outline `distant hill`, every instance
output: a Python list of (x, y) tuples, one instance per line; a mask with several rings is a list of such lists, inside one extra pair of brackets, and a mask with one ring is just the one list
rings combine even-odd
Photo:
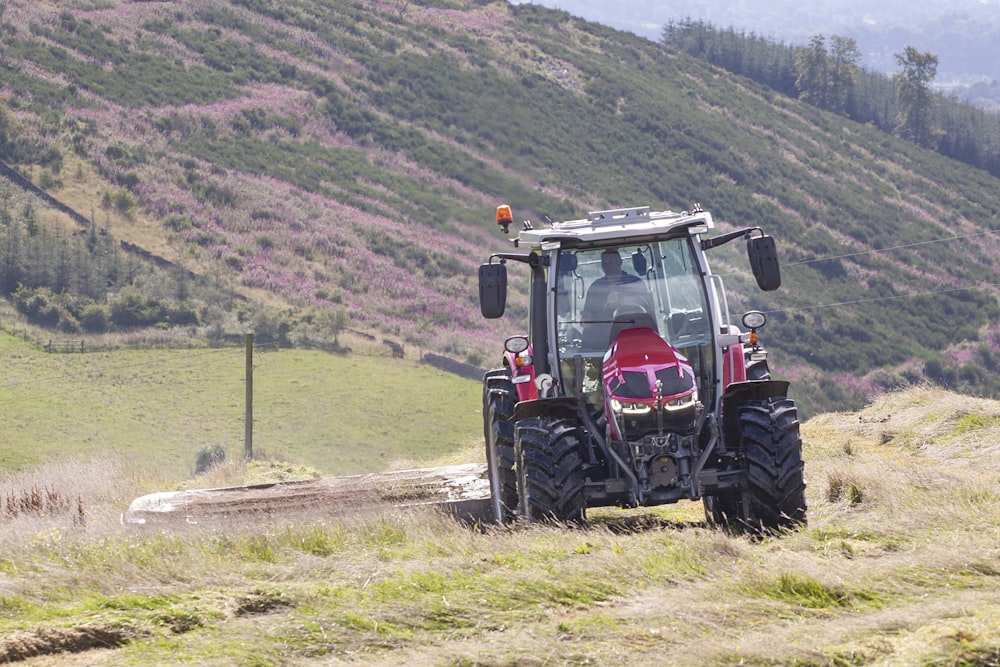
[[(509, 202), (519, 218), (569, 217), (624, 204), (680, 210), (699, 202), (726, 228), (759, 224), (779, 240), (785, 286), (764, 296), (751, 286), (740, 252), (727, 246), (713, 256), (715, 271), (725, 275), (732, 309), (760, 308), (773, 314), (763, 335), (779, 374), (792, 380), (806, 414), (821, 408), (860, 406), (871, 391), (928, 380), (966, 391), (996, 395), (1000, 346), (996, 286), (1000, 284), (996, 178), (809, 107), (635, 36), (534, 5), (461, 1), (338, 3), (212, 0), (197, 4), (109, 2), (67, 9), (50, 3), (14, 2), (0, 16), (0, 106), (6, 117), (1, 155), (74, 210), (109, 223), (112, 234), (252, 299), (292, 312), (346, 310), (351, 326), (485, 367), (494, 362), (502, 336), (525, 327), (526, 309), (514, 296), (506, 320), (488, 323), (479, 316), (473, 277), (478, 264), (508, 245), (492, 224), (494, 205)], [(115, 209), (115, 196), (135, 207)]]
[(531, 0), (536, 4), (562, 9), (582, 18), (634, 33), (658, 42), (665, 24), (686, 19), (704, 20), (720, 28), (734, 28), (766, 38), (791, 44), (806, 45), (815, 34), (847, 36), (855, 39), (863, 56), (863, 66), (884, 73), (899, 71), (894, 56), (908, 46), (938, 55), (940, 61), (939, 74), (936, 83), (940, 89), (986, 107), (1000, 107), (1000, 17), (997, 3), (977, 0), (961, 0), (944, 3), (928, 0), (908, 1), (834, 0), (830, 2), (805, 4), (794, 0), (775, 0), (766, 3), (725, 0), (682, 0), (666, 3), (649, 0), (629, 0), (612, 4), (598, 0)]

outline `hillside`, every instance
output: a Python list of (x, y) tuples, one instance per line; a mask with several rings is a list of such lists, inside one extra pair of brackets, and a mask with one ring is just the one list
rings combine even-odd
[(151, 490), (142, 473), (112, 458), (74, 460), (0, 477), (0, 485), (14, 501), (0, 507), (0, 662), (25, 660), (32, 665), (337, 665), (737, 665), (937, 665), (985, 667), (1000, 660), (1000, 538), (996, 519), (1000, 512), (1000, 404), (924, 387), (882, 397), (859, 412), (821, 415), (803, 424), (810, 525), (794, 533), (757, 542), (706, 529), (699, 503), (655, 510), (591, 512), (591, 527), (518, 526), (501, 530), (472, 526), (427, 513), (345, 517), (320, 511), (304, 520), (258, 514), (252, 523), (158, 531), (125, 531), (117, 519), (129, 498)]
[(753, 288), (738, 250), (723, 249), (713, 257), (715, 271), (725, 275), (733, 310), (755, 307), (772, 313), (764, 337), (778, 374), (791, 379), (806, 415), (827, 407), (857, 407), (871, 391), (930, 379), (964, 391), (997, 395), (998, 336), (996, 179), (800, 104), (636, 37), (536, 6), (489, 2), (208, 2), (104, 3), (66, 8), (58, 3), (13, 0), (0, 15), (0, 100), (6, 117), (5, 158), (74, 209), (105, 224), (115, 237), (142, 246), (217, 284), (288, 312), (345, 310), (353, 327), (487, 366), (505, 333), (524, 327), (525, 307), (515, 298), (503, 323), (480, 318), (472, 277), (478, 264), (507, 243), (491, 228), (494, 205), (507, 201), (521, 218), (576, 217), (598, 208), (642, 204), (679, 210), (699, 202), (721, 222), (721, 229), (758, 224), (777, 237), (784, 261), (784, 287), (764, 296)]

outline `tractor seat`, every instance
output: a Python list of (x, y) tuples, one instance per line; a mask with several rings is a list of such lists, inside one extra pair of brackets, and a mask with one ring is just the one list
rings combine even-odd
[(634, 312), (634, 313), (615, 314), (610, 330), (609, 345), (613, 343), (621, 332), (625, 330), (639, 328), (648, 328), (658, 333), (657, 325), (653, 316), (645, 312)]

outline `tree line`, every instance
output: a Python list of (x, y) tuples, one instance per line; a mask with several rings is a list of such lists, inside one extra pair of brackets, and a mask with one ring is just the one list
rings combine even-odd
[[(18, 310), (34, 324), (68, 333), (101, 333), (162, 324), (177, 325), (193, 325), (199, 322), (198, 312), (186, 301), (186, 275), (175, 281), (157, 277), (149, 265), (122, 251), (115, 239), (92, 224), (89, 229), (71, 233), (55, 230), (41, 223), (32, 198), (16, 200), (9, 185), (0, 194), (0, 295), (11, 299)], [(172, 294), (157, 294), (153, 287), (172, 289)]]
[(909, 46), (894, 56), (899, 70), (890, 76), (865, 69), (858, 65), (861, 55), (856, 42), (848, 37), (815, 35), (807, 46), (795, 46), (777, 42), (733, 28), (721, 29), (701, 20), (687, 20), (666, 24), (662, 34), (663, 44), (753, 80), (812, 105), (876, 127), (921, 146), (1000, 176), (1000, 115), (933, 91), (932, 86), (939, 62), (936, 55)]

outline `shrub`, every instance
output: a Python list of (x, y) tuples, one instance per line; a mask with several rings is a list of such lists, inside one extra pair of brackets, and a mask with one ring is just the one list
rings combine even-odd
[(80, 324), (85, 332), (90, 333), (103, 333), (108, 331), (111, 323), (110, 314), (110, 309), (104, 304), (91, 303), (85, 306), (81, 311), (79, 316)]
[(167, 319), (170, 324), (180, 326), (191, 326), (200, 324), (200, 318), (196, 309), (189, 305), (181, 303), (167, 309)]
[(139, 177), (137, 173), (131, 170), (120, 177), (119, 181), (123, 186), (129, 190), (134, 190), (139, 183)]
[(65, 333), (80, 333), (82, 330), (80, 322), (77, 319), (70, 311), (64, 308), (59, 311), (58, 321), (56, 327), (58, 331)]
[(175, 214), (168, 217), (164, 220), (164, 227), (176, 232), (180, 232), (196, 228), (197, 226), (188, 215), (179, 215)]
[(125, 189), (119, 189), (114, 192), (112, 196), (112, 202), (115, 209), (122, 215), (129, 215), (136, 204), (136, 203), (132, 195)]
[(57, 189), (63, 186), (62, 180), (56, 177), (50, 172), (47, 170), (43, 170), (39, 178), (39, 185), (42, 189), (46, 190)]
[(63, 310), (56, 295), (48, 288), (32, 289), (21, 285), (14, 294), (15, 307), (34, 324), (54, 329), (59, 324), (61, 315)]
[(198, 452), (195, 467), (195, 474), (198, 475), (202, 474), (215, 465), (224, 462), (226, 457), (226, 449), (224, 445), (218, 444), (201, 448)]
[(129, 329), (150, 326), (167, 320), (165, 314), (167, 310), (159, 300), (152, 297), (145, 296), (137, 287), (126, 287), (121, 290), (117, 296), (111, 303), (111, 321), (117, 328)]

